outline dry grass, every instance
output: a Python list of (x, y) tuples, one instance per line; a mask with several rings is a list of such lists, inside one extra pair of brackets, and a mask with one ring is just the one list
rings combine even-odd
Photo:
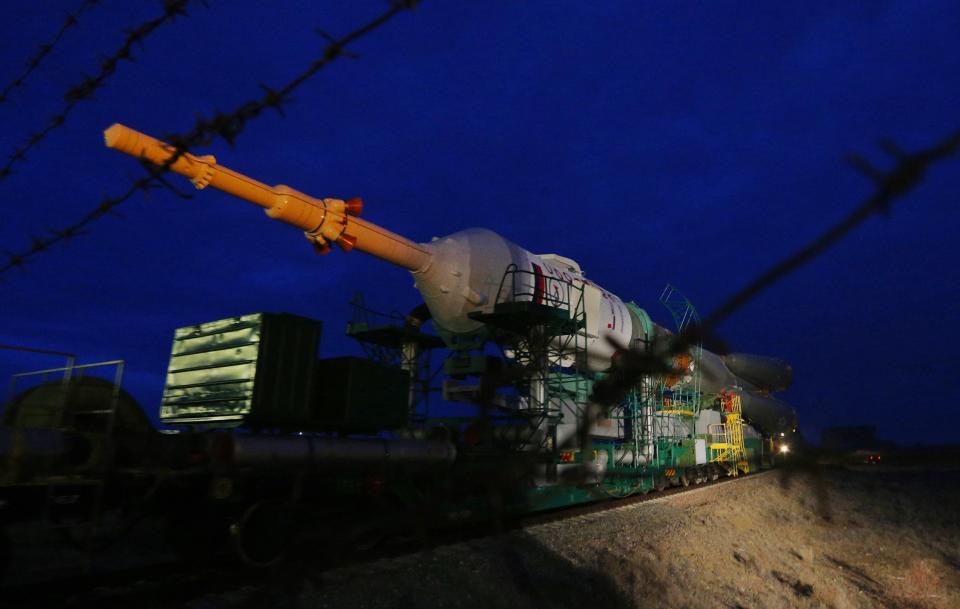
[(938, 561), (927, 558), (914, 561), (906, 570), (902, 576), (895, 576), (890, 587), (891, 596), (898, 602), (901, 607), (912, 609), (950, 609), (948, 603), (950, 592), (944, 585), (944, 565)]

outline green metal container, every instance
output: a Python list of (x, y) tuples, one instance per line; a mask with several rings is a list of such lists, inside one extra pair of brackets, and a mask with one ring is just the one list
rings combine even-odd
[(309, 429), (313, 422), (314, 373), (322, 322), (288, 314), (256, 313), (176, 329), (161, 407), (161, 420), (166, 423), (180, 425), (186, 424), (210, 427), (266, 427), (286, 429)]
[(371, 432), (402, 427), (407, 423), (409, 410), (408, 401), (409, 373), (399, 368), (387, 367), (364, 358), (350, 357), (341, 357), (318, 361), (318, 387), (315, 412), (312, 420), (318, 428), (357, 432)]

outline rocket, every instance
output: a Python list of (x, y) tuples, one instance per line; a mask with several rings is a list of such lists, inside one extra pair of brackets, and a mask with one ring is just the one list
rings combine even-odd
[[(449, 336), (468, 334), (484, 327), (475, 314), (492, 311), (501, 293), (506, 269), (518, 269), (528, 298), (547, 305), (564, 301), (564, 285), (581, 290), (586, 327), (582, 329), (586, 344), (586, 368), (593, 371), (607, 371), (618, 345), (632, 345), (669, 334), (667, 330), (642, 318), (636, 307), (627, 306), (621, 298), (588, 279), (575, 261), (556, 254), (534, 254), (490, 230), (472, 227), (426, 243), (417, 243), (360, 217), (364, 207), (361, 199), (316, 198), (282, 184), (272, 187), (219, 165), (213, 156), (196, 156), (117, 123), (104, 131), (106, 146), (166, 168), (190, 179), (197, 189), (212, 187), (263, 207), (267, 216), (301, 229), (318, 253), (325, 254), (335, 245), (346, 252), (360, 250), (410, 272), (435, 324)], [(788, 386), (793, 375), (788, 365), (780, 360), (743, 354), (719, 356), (704, 350), (701, 360), (705, 393), (731, 387), (744, 391), (743, 414), (769, 434), (795, 427), (795, 414), (790, 406), (765, 394)]]

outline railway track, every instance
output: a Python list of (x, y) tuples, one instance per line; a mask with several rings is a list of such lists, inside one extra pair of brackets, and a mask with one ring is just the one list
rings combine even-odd
[(485, 543), (500, 536), (587, 523), (601, 518), (610, 513), (633, 510), (644, 506), (666, 502), (678, 495), (688, 496), (713, 490), (720, 486), (744, 480), (753, 480), (771, 473), (776, 470), (766, 470), (758, 473), (720, 479), (686, 487), (672, 487), (660, 491), (594, 503), (582, 506), (526, 516), (493, 533), (481, 534), (462, 533), (456, 538), (422, 547), (415, 551), (392, 556), (382, 556), (354, 562), (328, 570), (324, 577), (328, 580), (344, 580), (359, 577), (364, 577), (382, 570), (391, 570), (411, 564), (420, 552), (431, 551), (443, 553), (452, 550), (457, 546), (468, 546), (472, 544)]
[[(441, 558), (496, 542), (506, 536), (566, 527), (598, 520), (612, 512), (633, 510), (648, 505), (666, 502), (673, 497), (711, 491), (720, 486), (757, 478), (773, 472), (773, 469), (744, 476), (721, 479), (687, 487), (674, 487), (659, 491), (522, 517), (499, 523), (486, 523), (453, 530), (432, 532), (428, 539), (407, 537), (390, 540), (375, 548), (347, 557), (326, 555), (324, 548), (316, 548), (314, 553), (300, 551), (282, 566), (260, 571), (224, 563), (200, 565), (183, 561), (171, 561), (105, 573), (86, 574), (27, 584), (0, 586), (0, 609), (26, 609), (98, 607), (98, 609), (181, 606), (201, 597), (221, 596), (251, 602), (255, 598), (280, 598), (320, 573), (324, 583), (331, 584), (410, 568), (426, 553)], [(206, 607), (220, 606), (216, 604), (202, 604)]]

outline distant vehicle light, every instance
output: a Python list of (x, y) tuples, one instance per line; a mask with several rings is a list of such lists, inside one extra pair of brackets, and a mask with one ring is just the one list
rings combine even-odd
[(785, 437), (785, 432), (780, 432), (780, 436), (782, 437)]
[(789, 446), (785, 444), (783, 444), (782, 446), (781, 444), (779, 451), (784, 454), (789, 452)]

